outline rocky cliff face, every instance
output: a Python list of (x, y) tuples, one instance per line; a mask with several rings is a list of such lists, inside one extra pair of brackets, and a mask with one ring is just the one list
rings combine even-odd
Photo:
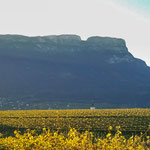
[[(85, 41), (81, 40), (80, 36), (74, 35), (62, 35), (56, 36), (56, 35), (40, 37), (29, 37), (18, 35), (0, 35), (0, 39), (1, 49), (3, 45), (5, 49), (6, 48), (14, 48), (18, 49), (20, 48), (24, 49), (23, 44), (27, 46), (29, 46), (35, 49), (31, 49), (33, 50), (37, 50), (42, 47), (46, 49), (48, 45), (49, 52), (52, 51), (53, 51), (52, 46), (55, 46), (56, 49), (61, 50), (59, 46), (79, 46), (81, 51), (82, 50), (85, 48), (94, 47), (99, 51), (103, 49), (120, 51), (121, 52), (128, 52), (125, 42), (123, 39), (112, 38), (108, 37), (100, 37), (96, 36), (94, 37), (90, 37)], [(72, 47), (72, 49), (75, 49), (75, 47)], [(93, 49), (89, 49), (92, 51), (93, 51)], [(22, 45), (22, 47), (18, 47)], [(69, 49), (68, 50), (69, 52)]]
[(125, 41), (122, 39), (106, 37), (90, 37), (84, 42), (78, 35), (67, 35), (35, 37), (29, 37), (18, 35), (0, 35), (0, 97), (5, 97), (16, 101), (19, 98), (25, 101), (30, 100), (39, 101), (43, 100), (51, 102), (57, 100), (59, 101), (92, 103), (91, 102), (95, 96), (95, 103), (124, 104), (136, 104), (140, 106), (144, 102), (145, 106), (149, 104), (150, 92), (150, 68), (146, 65), (144, 61), (135, 58), (127, 49)]

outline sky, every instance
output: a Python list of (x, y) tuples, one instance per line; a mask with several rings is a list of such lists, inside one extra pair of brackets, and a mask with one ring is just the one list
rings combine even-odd
[(58, 35), (63, 34), (75, 34), (80, 35), (83, 40), (85, 40), (91, 36), (103, 36), (116, 37), (125, 39), (128, 48), (131, 53), (136, 57), (144, 60), (150, 67), (150, 4), (150, 0), (0, 0), (0, 34), (18, 34), (30, 36)]

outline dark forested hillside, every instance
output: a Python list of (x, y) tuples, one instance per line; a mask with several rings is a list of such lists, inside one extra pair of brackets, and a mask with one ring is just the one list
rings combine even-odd
[(47, 102), (51, 103), (52, 102), (58, 101), (62, 103), (80, 103), (84, 104), (89, 103), (93, 103), (93, 98), (95, 103), (105, 103), (115, 105), (119, 105), (123, 104), (128, 105), (145, 106), (149, 106), (150, 100), (150, 68), (141, 60), (133, 57), (133, 55), (129, 52), (123, 39), (112, 38), (108, 37), (90, 37), (85, 41), (81, 40), (79, 36), (73, 35), (48, 36), (38, 37), (29, 37), (18, 35), (0, 35), (0, 98), (13, 101), (17, 101), (19, 100), (31, 102), (33, 101), (37, 103)]

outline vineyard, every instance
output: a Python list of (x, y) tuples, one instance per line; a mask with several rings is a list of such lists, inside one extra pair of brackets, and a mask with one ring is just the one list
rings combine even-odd
[(64, 130), (62, 131), (68, 130), (71, 128), (73, 128), (84, 131), (89, 130), (93, 132), (100, 131), (107, 131), (109, 126), (112, 126), (114, 129), (116, 126), (120, 126), (122, 131), (144, 132), (148, 127), (150, 123), (150, 109), (106, 109), (102, 110), (43, 110), (21, 111), (0, 111), (0, 123), (1, 129), (0, 127), (0, 132), (4, 132), (5, 128), (22, 129), (40, 129), (45, 128), (53, 130)]
[[(19, 111), (0, 111), (0, 138), (0, 143), (1, 145), (5, 144), (10, 145), (6, 142), (10, 139), (10, 143), (14, 142), (14, 138), (23, 141), (23, 139), (27, 140), (27, 136), (31, 136), (33, 144), (35, 142), (34, 139), (33, 132), (37, 131), (35, 140), (39, 140), (39, 135), (43, 136), (43, 142), (45, 141), (44, 137), (50, 136), (50, 138), (58, 140), (60, 138), (65, 141), (70, 137), (73, 141), (71, 134), (76, 134), (73, 136), (79, 140), (79, 141), (85, 137), (86, 142), (89, 142), (90, 146), (94, 148), (94, 142), (96, 145), (99, 143), (96, 139), (101, 138), (106, 141), (101, 141), (102, 146), (107, 140), (111, 143), (109, 140), (114, 140), (115, 137), (119, 140), (125, 141), (125, 144), (129, 140), (134, 144), (131, 146), (129, 143), (129, 147), (137, 144), (133, 142), (138, 139), (138, 145), (142, 132), (144, 135), (144, 139), (149, 137), (150, 131), (149, 133), (150, 115), (150, 109), (103, 109), (101, 110), (41, 110)], [(119, 130), (115, 128), (119, 126)], [(131, 136), (133, 139), (135, 140), (131, 140)], [(60, 143), (63, 141), (57, 141)]]

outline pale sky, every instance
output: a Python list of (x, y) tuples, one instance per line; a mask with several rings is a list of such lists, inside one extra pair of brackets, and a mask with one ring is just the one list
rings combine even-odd
[(150, 67), (150, 0), (0, 0), (0, 34), (20, 34), (29, 36), (48, 35), (71, 34), (75, 34), (80, 35), (82, 39), (86, 39), (90, 36), (106, 36), (122, 38), (126, 40), (126, 43), (129, 50), (135, 57), (143, 59)]

